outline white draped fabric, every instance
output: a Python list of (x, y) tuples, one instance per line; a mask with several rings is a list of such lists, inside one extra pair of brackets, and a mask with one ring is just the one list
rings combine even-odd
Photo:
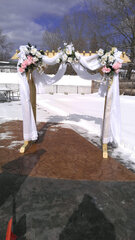
[(45, 55), (42, 57), (43, 61), (43, 63), (47, 64), (48, 65), (52, 65), (56, 64), (58, 59), (59, 59), (61, 55), (61, 51), (60, 53), (57, 53), (54, 57), (50, 58), (49, 57)]
[(30, 99), (30, 93), (28, 81), (26, 75), (27, 74), (22, 74), (24, 75), (19, 74), (20, 78), (20, 92), (22, 108), (23, 122), (23, 136), (24, 140), (30, 141), (31, 140), (36, 140), (38, 136), (37, 131), (36, 125), (35, 121), (31, 104)]
[[(120, 142), (120, 137), (121, 133), (120, 128), (120, 106), (119, 87), (119, 79), (118, 74), (115, 74), (113, 78), (113, 82), (110, 88), (109, 88), (107, 96), (106, 109), (104, 123), (102, 135), (102, 140), (104, 144), (107, 144), (109, 142), (114, 142), (117, 144), (121, 143)], [(107, 89), (107, 85), (104, 85), (104, 88)]]
[[(51, 85), (56, 82), (60, 80), (63, 76), (65, 73), (67, 68), (67, 64), (62, 63), (59, 68), (56, 74), (57, 75), (51, 76), (53, 77), (46, 75), (48, 74), (41, 74), (36, 70), (33, 71), (32, 76), (34, 80), (36, 87), (37, 94), (38, 93), (45, 93), (45, 85)], [(102, 78), (100, 73), (94, 73), (92, 74), (87, 71), (81, 64), (77, 63), (71, 63), (71, 64), (73, 68), (77, 74), (79, 76), (85, 80), (88, 80), (101, 81)]]
[(61, 64), (55, 76), (51, 77), (44, 73), (45, 74), (41, 74), (36, 70), (33, 71), (32, 76), (34, 80), (36, 87), (37, 94), (38, 93), (44, 93), (44, 86), (46, 85), (50, 85), (60, 80), (63, 76), (66, 71), (67, 67), (67, 65), (63, 63), (64, 64)]
[(75, 71), (77, 74), (77, 75), (86, 80), (88, 80), (101, 81), (102, 78), (100, 73), (90, 73), (86, 70), (88, 69), (86, 69), (79, 63), (72, 63), (72, 66)]
[[(21, 74), (18, 71), (20, 78), (20, 91), (22, 107), (23, 117), (23, 132), (24, 140), (36, 140), (38, 136), (35, 122), (31, 104), (30, 99), (30, 93), (28, 81), (25, 73)], [(114, 141), (119, 144), (120, 138), (120, 121), (119, 86), (119, 80), (118, 75), (114, 75), (113, 83), (110, 89), (109, 89), (107, 103), (108, 104), (110, 98), (111, 100), (111, 106), (109, 122), (108, 132), (107, 136), (103, 136), (103, 143), (106, 143)], [(97, 54), (90, 56), (86, 57), (81, 55), (79, 57), (79, 63), (71, 63), (72, 67), (81, 78), (89, 80), (94, 80), (101, 81), (101, 75), (98, 73), (92, 74), (87, 71), (94, 71), (100, 69), (101, 65), (98, 59), (98, 55)], [(49, 85), (54, 83), (61, 79), (65, 72), (67, 67), (67, 63), (61, 63), (58, 71), (55, 76), (51, 77), (46, 74), (40, 74), (37, 70), (33, 70), (32, 77), (36, 86), (37, 93), (43, 93), (44, 85)], [(42, 61), (43, 59), (43, 64), (53, 65), (57, 63), (62, 53), (58, 53), (57, 55), (51, 58), (47, 57), (48, 56), (43, 56)], [(23, 50), (25, 46), (21, 46), (20, 49), (18, 65), (24, 58), (24, 52)], [(117, 55), (118, 59), (121, 54), (118, 51)]]
[(108, 139), (107, 143), (115, 141), (114, 142), (119, 144), (120, 143), (121, 133), (121, 128), (120, 130), (121, 122), (120, 108), (120, 104), (119, 87), (119, 76), (120, 75), (116, 74), (114, 76), (112, 85), (110, 89), (110, 94), (112, 94), (112, 103), (110, 117), (110, 125), (111, 133), (109, 137), (108, 135)]
[(102, 67), (98, 59), (98, 55), (96, 53), (95, 55), (84, 57), (86, 56), (81, 56), (80, 54), (80, 63), (86, 68), (92, 71), (99, 69)]

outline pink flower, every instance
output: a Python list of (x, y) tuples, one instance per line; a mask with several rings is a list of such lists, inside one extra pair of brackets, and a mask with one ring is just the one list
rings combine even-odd
[(24, 69), (20, 67), (19, 70), (22, 74), (25, 70)]
[(26, 68), (28, 64), (27, 65), (27, 60), (25, 60), (21, 65), (21, 66), (24, 70)]
[(116, 70), (117, 70), (121, 68), (122, 66), (122, 64), (118, 62), (116, 62), (111, 66)]
[(28, 56), (27, 58), (28, 60), (32, 60), (34, 58), (32, 56)]
[(105, 73), (110, 73), (111, 69), (106, 67), (105, 65), (102, 69), (102, 72)]
[(27, 61), (27, 65), (31, 65), (33, 62), (33, 60), (32, 59), (28, 59)]
[(27, 60), (27, 64), (30, 65), (35, 62), (34, 61), (34, 60), (32, 56), (28, 56), (26, 62)]

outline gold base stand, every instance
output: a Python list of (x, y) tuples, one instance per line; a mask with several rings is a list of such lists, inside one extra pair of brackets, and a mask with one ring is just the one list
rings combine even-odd
[(104, 144), (102, 145), (103, 149), (103, 158), (106, 158), (107, 160), (108, 156), (107, 144)]
[(24, 143), (22, 147), (20, 149), (20, 153), (24, 153), (29, 147), (31, 145), (31, 141), (24, 141)]

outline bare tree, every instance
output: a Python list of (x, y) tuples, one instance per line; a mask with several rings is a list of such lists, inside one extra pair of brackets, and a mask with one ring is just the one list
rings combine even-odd
[(135, 64), (135, 5), (134, 0), (101, 0), (100, 3), (100, 7), (95, 5), (94, 5), (93, 9), (91, 4), (90, 6), (90, 1), (88, 0), (84, 0), (84, 2), (87, 6), (88, 11), (87, 12), (90, 21), (94, 21), (95, 23), (95, 30), (97, 34), (98, 39), (100, 39), (101, 45), (105, 47), (117, 46), (120, 50), (125, 51), (129, 54), (131, 60), (131, 64), (129, 64), (128, 72), (127, 77), (128, 75), (128, 79), (130, 79), (132, 70)]
[(69, 15), (64, 16), (63, 20), (60, 26), (56, 28), (54, 32), (49, 32), (45, 31), (43, 35), (43, 46), (44, 46), (49, 49), (47, 50), (53, 50), (51, 49), (57, 50), (58, 47), (63, 47), (63, 43), (65, 42), (70, 43), (71, 41), (74, 45), (75, 49), (81, 52), (84, 50), (86, 51), (90, 50), (90, 40), (93, 35), (91, 34), (92, 32), (92, 26), (90, 31), (90, 24), (88, 24), (88, 19), (87, 15), (83, 12), (76, 12), (69, 16)]
[(58, 49), (61, 45), (61, 41), (62, 41), (60, 33), (58, 31), (56, 32), (57, 31), (53, 32), (45, 31), (43, 34), (42, 43), (42, 47), (45, 48), (50, 51), (53, 50), (57, 51)]
[[(88, 19), (87, 15), (83, 12), (76, 12), (69, 16), (69, 15), (64, 16), (63, 20), (60, 26), (55, 29), (54, 32), (50, 32), (46, 31), (44, 32), (42, 41), (43, 41), (42, 47), (43, 47), (49, 50), (53, 50), (58, 51), (56, 50), (60, 47), (64, 48), (63, 44), (64, 42), (68, 43), (68, 44), (72, 42), (77, 52), (77, 49), (80, 53), (84, 50), (86, 51), (90, 50), (90, 35), (90, 26), (88, 30)], [(54, 66), (52, 70), (52, 67), (50, 66), (46, 69), (47, 73), (52, 73), (57, 71), (58, 66)], [(75, 74), (71, 67), (69, 65), (66, 72), (66, 74)]]
[(96, 52), (99, 48), (99, 44), (96, 33), (95, 32), (91, 38), (90, 43), (90, 48), (92, 52)]
[(1, 28), (0, 30), (0, 60), (8, 60), (11, 56), (11, 52), (13, 45), (12, 43), (8, 42), (8, 40), (7, 36), (3, 34)]
[(75, 49), (79, 51), (83, 51), (83, 50), (87, 51), (89, 46), (89, 35), (87, 27), (87, 16), (82, 12), (79, 12), (72, 14), (72, 16), (65, 16), (62, 24), (60, 27), (60, 31), (64, 42), (64, 40), (68, 43), (72, 42), (74, 45)]

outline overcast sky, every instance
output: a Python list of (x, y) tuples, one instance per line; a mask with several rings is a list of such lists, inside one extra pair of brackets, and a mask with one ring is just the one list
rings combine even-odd
[(64, 15), (71, 13), (72, 10), (77, 11), (81, 10), (82, 6), (82, 0), (0, 0), (0, 27), (3, 31), (8, 37), (10, 41), (14, 43), (14, 48), (17, 48), (21, 45), (27, 44), (29, 42), (36, 45), (40, 47), (42, 39), (42, 34), (44, 30), (50, 30), (54, 27), (60, 23)]

